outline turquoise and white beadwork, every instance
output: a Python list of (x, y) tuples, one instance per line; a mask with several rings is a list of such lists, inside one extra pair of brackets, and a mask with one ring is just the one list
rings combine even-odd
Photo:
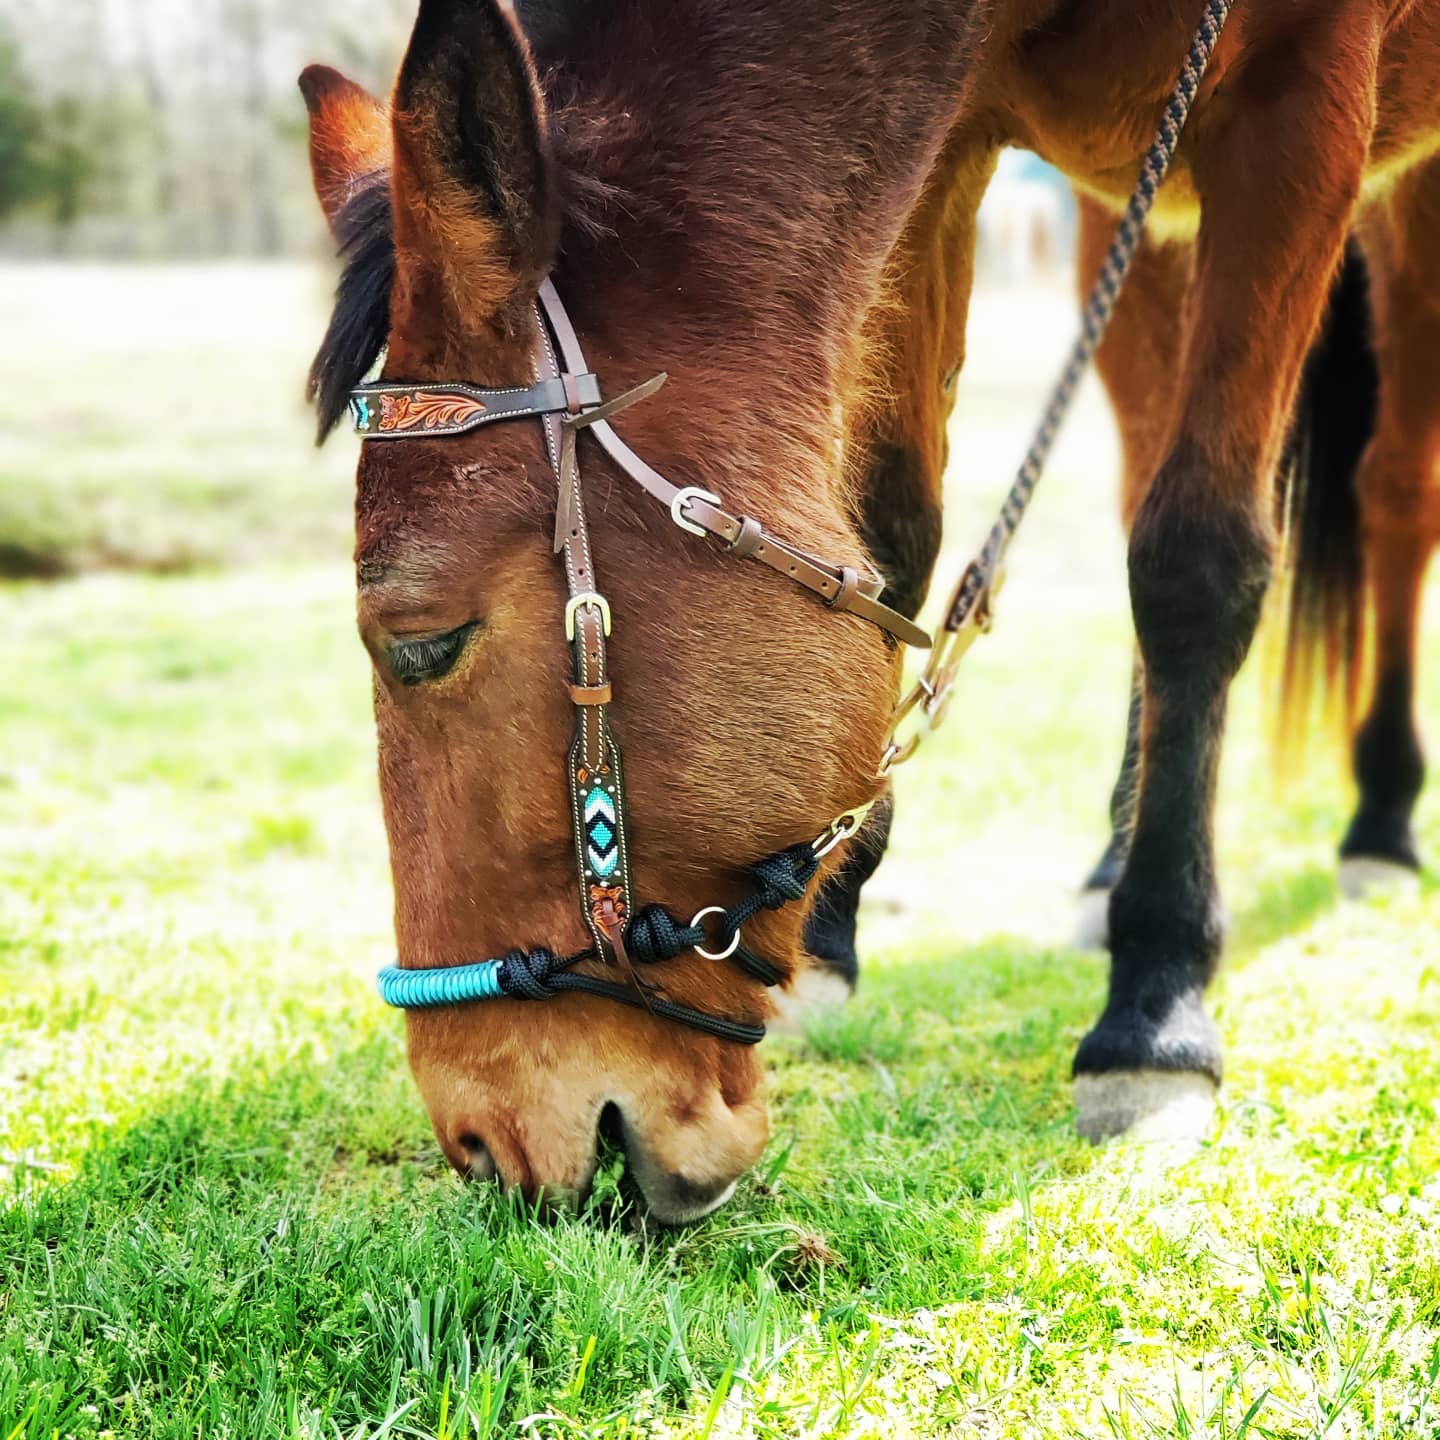
[(583, 807), (587, 868), (597, 879), (608, 880), (615, 874), (620, 858), (617, 812), (614, 798), (601, 784), (597, 783), (590, 787), (585, 797)]

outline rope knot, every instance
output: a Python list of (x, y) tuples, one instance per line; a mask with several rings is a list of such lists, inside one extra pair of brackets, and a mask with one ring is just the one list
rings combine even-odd
[(550, 985), (551, 979), (563, 966), (552, 952), (542, 947), (527, 951), (516, 949), (506, 954), (502, 961), (499, 976), (500, 986), (505, 993), (516, 998), (543, 1000), (551, 998), (557, 993)]
[(801, 844), (767, 857), (752, 866), (751, 871), (757, 882), (755, 901), (759, 907), (777, 911), (788, 903), (802, 900), (819, 867), (819, 860), (812, 845)]
[(626, 946), (632, 957), (640, 963), (653, 964), (675, 959), (705, 941), (705, 932), (699, 926), (681, 926), (663, 906), (652, 905), (646, 907), (633, 917), (625, 933)]

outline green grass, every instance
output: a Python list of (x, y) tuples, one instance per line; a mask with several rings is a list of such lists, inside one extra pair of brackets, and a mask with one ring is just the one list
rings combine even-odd
[[(1104, 962), (1064, 947), (1073, 887), (1099, 844), (1128, 671), (1123, 585), (1107, 495), (1114, 448), (1091, 395), (1022, 542), (996, 636), (972, 652), (952, 729), (902, 779), (896, 843), (866, 920), (867, 970), (856, 1004), (801, 1039), (770, 1040), (773, 1143), (729, 1208), (684, 1233), (647, 1232), (626, 1208), (612, 1155), (585, 1215), (540, 1224), (489, 1187), (463, 1186), (444, 1169), (405, 1067), (401, 1023), (374, 1000), (370, 979), (390, 948), (386, 862), (375, 791), (366, 663), (352, 631), (349, 577), (340, 561), (168, 578), (106, 575), (0, 591), (9, 660), (0, 731), (0, 1440), (113, 1437), (639, 1436), (1404, 1437), (1440, 1435), (1439, 891), (1356, 908), (1336, 903), (1331, 860), (1349, 800), (1337, 767), (1321, 762), (1295, 795), (1269, 787), (1261, 675), (1241, 682), (1224, 778), (1219, 831), (1235, 939), (1214, 1002), (1231, 1058), (1221, 1114), (1200, 1150), (1081, 1145), (1070, 1130), (1067, 1064), (1103, 997)], [(1064, 305), (999, 296), (981, 303), (957, 445), (954, 545), (972, 538), (1018, 449), (1044, 368), (1005, 337), (1060, 332)], [(268, 518), (246, 534), (195, 509), (205, 543), (265, 554)], [(299, 453), (259, 480), (278, 496), (306, 473)], [(176, 474), (201, 463), (184, 431), (166, 443)], [(1428, 797), (1421, 816), (1426, 851), (1440, 854), (1440, 811)], [(261, 464), (281, 448), (269, 431), (255, 440)]]

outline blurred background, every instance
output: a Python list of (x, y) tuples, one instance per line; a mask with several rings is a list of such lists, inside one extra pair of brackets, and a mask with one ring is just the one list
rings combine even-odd
[(364, 83), (381, 88), (391, 72), (414, 8), (408, 0), (348, 0), (344, 6), (287, 3), (283, 0), (72, 0), (4, 0), (0, 5), (0, 220), (7, 254), (118, 258), (273, 256), (303, 252), (314, 231), (305, 201), (304, 111), (295, 101), (295, 78), (309, 56), (325, 55)]
[[(309, 457), (300, 400), (308, 355), (321, 333), (332, 277), (329, 241), (309, 188), (305, 113), (294, 83), (303, 64), (321, 57), (383, 94), (398, 61), (414, 7), (410, 0), (356, 0), (343, 6), (300, 5), (280, 0), (73, 0), (0, 0), (0, 331), (7, 339), (0, 372), (0, 576), (42, 578), (112, 567), (171, 572), (256, 559), (343, 553), (350, 515), (346, 492), (352, 458), (341, 443), (318, 465)], [(1071, 229), (1069, 193), (1043, 165), (1011, 156), (987, 207), (986, 273), (1016, 283), (1065, 264)], [(282, 514), (274, 511), (272, 486), (286, 496)]]

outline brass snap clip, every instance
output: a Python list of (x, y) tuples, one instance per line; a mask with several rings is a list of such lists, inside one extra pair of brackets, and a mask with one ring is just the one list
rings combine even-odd
[(832, 821), (825, 831), (812, 842), (815, 858), (822, 859), (857, 833), (874, 807), (876, 801), (872, 801), (845, 812)]

